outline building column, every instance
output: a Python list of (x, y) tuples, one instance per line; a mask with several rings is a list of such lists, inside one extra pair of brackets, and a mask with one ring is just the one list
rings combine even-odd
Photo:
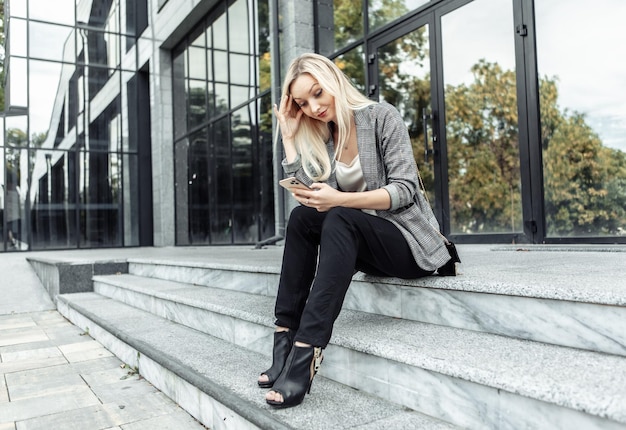
[[(302, 0), (298, 1), (286, 0), (278, 0), (279, 13), (280, 67), (280, 74), (278, 75), (275, 70), (271, 70), (274, 77), (273, 83), (277, 88), (273, 89), (274, 103), (278, 103), (281, 92), (281, 85), (287, 68), (292, 60), (299, 55), (308, 52), (314, 52), (315, 46), (314, 7), (312, 0)], [(276, 220), (286, 220), (294, 207), (298, 205), (297, 201), (285, 190), (276, 184), (275, 194), (283, 193), (284, 201), (282, 208), (278, 208), (276, 215)], [(275, 178), (283, 178), (283, 172), (281, 164), (282, 154), (282, 146), (278, 146), (281, 150), (275, 161)], [(276, 234), (284, 235), (284, 225), (277, 225)]]

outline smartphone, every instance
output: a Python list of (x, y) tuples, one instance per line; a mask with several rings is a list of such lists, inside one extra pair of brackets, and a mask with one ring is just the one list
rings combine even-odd
[(291, 178), (286, 178), (279, 181), (279, 185), (291, 191), (292, 191), (296, 189), (308, 190), (312, 190), (309, 187), (294, 177), (289, 177)]

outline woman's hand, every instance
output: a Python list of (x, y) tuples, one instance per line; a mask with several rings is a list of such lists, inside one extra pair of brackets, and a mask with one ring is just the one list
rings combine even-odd
[(325, 212), (336, 206), (340, 206), (341, 198), (344, 193), (333, 188), (325, 183), (314, 183), (310, 186), (311, 190), (295, 190), (293, 196), (302, 204), (306, 206), (316, 208), (320, 212)]
[(299, 127), (301, 118), (303, 114), (303, 110), (298, 109), (294, 116), (293, 111), (293, 107), (294, 103), (291, 95), (281, 98), (279, 109), (275, 104), (273, 107), (274, 113), (278, 120), (283, 140), (292, 140)]

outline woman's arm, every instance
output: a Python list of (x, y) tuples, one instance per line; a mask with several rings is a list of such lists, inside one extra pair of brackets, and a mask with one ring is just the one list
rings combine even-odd
[(378, 104), (373, 115), (376, 115), (377, 139), (378, 148), (385, 169), (387, 184), (382, 187), (389, 193), (391, 200), (389, 209), (394, 210), (408, 205), (414, 201), (415, 195), (420, 188), (416, 165), (409, 135), (405, 124), (400, 114), (395, 107), (387, 103)]
[(389, 193), (383, 188), (369, 191), (359, 192), (343, 192), (335, 189), (324, 183), (313, 183), (310, 190), (297, 190), (292, 195), (303, 205), (316, 208), (318, 211), (323, 212), (327, 211), (334, 207), (345, 207), (359, 209), (386, 210), (390, 208), (391, 200)]

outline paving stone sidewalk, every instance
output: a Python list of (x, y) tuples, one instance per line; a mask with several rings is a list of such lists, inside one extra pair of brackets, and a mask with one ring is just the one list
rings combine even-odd
[(4, 275), (0, 277), (0, 430), (102, 430), (106, 429), (141, 430), (181, 430), (206, 428), (130, 368), (126, 366), (100, 344), (57, 312), (22, 255), (1, 255), (0, 270)]

